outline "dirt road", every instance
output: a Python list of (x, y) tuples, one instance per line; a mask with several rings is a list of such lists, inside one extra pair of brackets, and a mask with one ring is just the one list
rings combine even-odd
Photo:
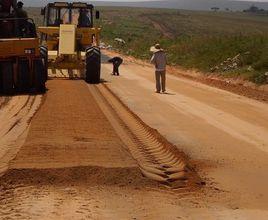
[[(267, 133), (268, 105), (181, 78), (168, 76), (168, 94), (154, 94), (154, 81), (151, 67), (126, 62), (122, 67), (122, 77), (111, 77), (111, 64), (103, 64), (102, 74), (106, 85), (132, 110), (146, 123), (157, 130), (178, 147), (190, 156), (191, 161), (207, 184), (204, 188), (169, 190), (162, 185), (143, 176), (139, 161), (126, 145), (126, 141), (119, 127), (115, 125), (94, 94), (94, 88), (79, 80), (49, 80), (48, 91), (41, 101), (41, 96), (20, 96), (7, 99), (0, 98), (0, 136), (0, 154), (2, 171), (9, 169), (0, 179), (0, 219), (267, 219), (268, 211), (267, 171), (268, 167), (268, 144)], [(166, 155), (159, 160), (175, 157), (165, 150)], [(161, 156), (163, 151), (156, 149), (155, 155)], [(142, 152), (141, 154), (147, 159), (152, 157)], [(8, 136), (14, 139), (1, 138)], [(150, 138), (144, 142), (150, 142)]]
[[(230, 207), (234, 207), (241, 212), (242, 220), (250, 212), (256, 214), (255, 218), (260, 220), (259, 212), (268, 217), (268, 178), (267, 174), (268, 166), (268, 105), (254, 100), (183, 78), (169, 75), (167, 79), (168, 85), (168, 94), (155, 94), (154, 76), (153, 67), (146, 65), (142, 66), (126, 60), (121, 69), (122, 77), (111, 77), (111, 67), (108, 63), (104, 65), (104, 76), (110, 88), (146, 123), (157, 130), (191, 157), (200, 173), (208, 182), (217, 188), (226, 192), (226, 197), (222, 196), (222, 200), (226, 200)], [(228, 201), (230, 194), (232, 199)]]
[[(48, 92), (44, 97), (40, 108), (34, 116), (29, 127), (29, 120), (26, 124), (27, 135), (15, 149), (9, 143), (0, 147), (11, 151), (13, 157), (7, 157), (7, 153), (1, 155), (1, 163), (5, 161), (5, 167), (10, 168), (0, 179), (0, 213), (1, 219), (133, 219), (137, 218), (142, 219), (160, 218), (164, 219), (167, 215), (172, 220), (181, 215), (176, 212), (181, 209), (174, 208), (180, 201), (176, 197), (187, 199), (188, 196), (199, 194), (203, 192), (182, 190), (174, 192), (163, 187), (156, 182), (142, 176), (138, 163), (133, 158), (115, 130), (104, 115), (86, 83), (81, 80), (50, 80), (48, 84)], [(19, 115), (13, 103), (13, 99), (27, 99), (27, 96), (15, 97), (10, 100), (3, 100), (2, 113), (3, 122), (11, 122), (7, 116), (9, 112)], [(15, 101), (18, 110), (23, 101)], [(20, 137), (19, 133), (14, 131), (12, 126), (8, 130), (12, 131)], [(30, 108), (31, 112), (35, 112), (36, 108)], [(161, 199), (165, 194), (165, 200)], [(169, 210), (169, 214), (165, 214)]]
[(24, 95), (25, 96), (7, 97), (0, 97), (0, 175), (8, 169), (8, 165), (9, 161), (13, 159), (16, 155), (20, 148), (23, 144), (27, 135), (29, 126), (29, 122), (34, 115), (41, 103), (41, 96), (39, 95), (32, 96)]

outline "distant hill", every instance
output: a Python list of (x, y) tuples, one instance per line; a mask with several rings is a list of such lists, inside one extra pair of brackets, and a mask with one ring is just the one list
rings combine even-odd
[[(135, 7), (158, 8), (171, 8), (191, 10), (210, 10), (211, 7), (218, 7), (222, 10), (228, 9), (236, 11), (238, 10), (240, 11), (248, 8), (253, 4), (258, 7), (268, 10), (268, 2), (241, 1), (223, 0), (171, 0), (163, 1), (155, 1), (133, 2), (119, 2), (113, 1), (115, 2), (101, 1), (88, 1), (97, 6), (116, 6)], [(25, 0), (24, 1), (26, 6), (30, 6), (37, 7), (44, 6), (48, 1)], [(61, 0), (54, 0), (59, 1)]]

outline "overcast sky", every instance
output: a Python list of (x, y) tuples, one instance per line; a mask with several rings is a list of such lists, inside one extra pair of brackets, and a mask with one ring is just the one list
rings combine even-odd
[[(96, 1), (111, 1), (115, 2), (116, 1), (121, 2), (119, 1), (123, 2), (127, 2), (134, 1), (134, 2), (141, 1), (158, 1), (156, 0), (93, 0)], [(234, 0), (237, 1), (250, 1), (253, 2), (251, 1), (260, 2), (268, 2), (268, 0)], [(169, 1), (167, 0), (160, 0), (163, 1)]]
[[(191, 10), (205, 10), (218, 3), (220, 7), (226, 7), (230, 8), (234, 10), (244, 10), (244, 9), (249, 7), (252, 3), (253, 2), (259, 2), (258, 7), (264, 8), (264, 9), (268, 10), (268, 0), (201, 0), (145, 0), (71, 0), (74, 1), (78, 1), (95, 2), (95, 5), (101, 4), (102, 5), (109, 5), (109, 3), (97, 3), (102, 1), (105, 2), (119, 2), (112, 5), (120, 5), (120, 1), (122, 4), (123, 2), (127, 3), (136, 2), (149, 2), (147, 3), (132, 3), (132, 6), (141, 7), (146, 7), (169, 8), (177, 8)], [(25, 4), (26, 7), (30, 6), (34, 7), (38, 7), (46, 5), (48, 2), (63, 1), (69, 1), (67, 0), (22, 0)], [(151, 4), (149, 3), (153, 1), (159, 1), (159, 3), (156, 2), (155, 4)], [(166, 5), (165, 2), (170, 2)], [(246, 4), (246, 1), (250, 2)], [(244, 1), (243, 4), (241, 1)], [(240, 4), (239, 1), (241, 2)]]
[[(150, 1), (170, 1), (168, 0), (92, 0), (95, 1), (105, 1), (120, 2), (136, 2), (141, 1), (139, 2)], [(268, 2), (268, 0), (232, 0), (235, 1), (247, 1), (254, 2), (252, 1), (257, 2)], [(81, 0), (84, 1), (86, 0)], [(216, 1), (218, 0), (214, 0)], [(225, 0), (227, 1), (229, 0)]]

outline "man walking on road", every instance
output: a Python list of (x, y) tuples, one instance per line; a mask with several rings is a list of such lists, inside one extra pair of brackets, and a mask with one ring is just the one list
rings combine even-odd
[(156, 92), (159, 93), (160, 93), (162, 89), (163, 94), (164, 93), (166, 92), (166, 87), (165, 89), (166, 83), (166, 66), (167, 62), (166, 55), (164, 51), (159, 44), (155, 44), (157, 45), (151, 47), (150, 51), (154, 53), (151, 59), (151, 63), (155, 65), (155, 70), (156, 88)]

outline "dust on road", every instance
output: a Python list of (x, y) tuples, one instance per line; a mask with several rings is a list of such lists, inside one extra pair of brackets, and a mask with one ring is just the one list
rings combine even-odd
[(165, 219), (168, 215), (171, 220), (188, 213), (177, 213), (181, 208), (174, 208), (180, 202), (176, 197), (186, 198), (190, 195), (200, 194), (200, 192), (175, 192), (165, 189), (155, 182), (143, 177), (137, 164), (126, 149), (124, 145), (90, 93), (85, 82), (78, 80), (74, 81), (68, 80), (50, 80), (48, 84), (48, 91), (39, 110), (32, 120), (25, 143), (20, 148), (15, 158), (9, 162), (9, 170), (0, 180), (0, 214), (2, 219), (131, 219), (140, 218), (144, 219), (159, 218)]

